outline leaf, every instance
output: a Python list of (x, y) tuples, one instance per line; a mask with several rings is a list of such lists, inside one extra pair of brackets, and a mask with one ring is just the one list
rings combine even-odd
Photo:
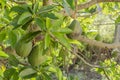
[(48, 18), (46, 18), (46, 27), (48, 31), (52, 25), (51, 22), (52, 21)]
[(70, 45), (67, 40), (63, 34), (53, 32), (55, 33), (53, 33), (54, 35), (60, 42), (61, 43), (67, 48), (70, 49)]
[(35, 18), (35, 23), (43, 30), (45, 30), (45, 22), (43, 20), (39, 18)]
[(42, 32), (40, 31), (36, 31), (34, 32), (30, 32), (22, 36), (21, 40), (26, 41), (24, 42), (29, 42), (30, 41), (36, 36), (40, 33)]
[(21, 14), (26, 11), (25, 9), (20, 6), (13, 6), (10, 11), (12, 12), (13, 11), (18, 13)]
[(8, 79), (8, 80), (11, 79), (12, 75), (17, 71), (13, 68), (11, 68), (4, 71), (4, 77)]
[(69, 5), (71, 8), (71, 9), (75, 10), (75, 0), (66, 0)]
[(45, 39), (45, 50), (48, 46), (49, 48), (50, 42), (50, 35), (47, 33), (46, 32)]
[(0, 42), (4, 42), (3, 41), (6, 37), (6, 33), (5, 32), (1, 32), (0, 35)]
[(52, 78), (50, 77), (51, 76), (46, 73), (43, 73), (45, 77), (45, 80), (52, 80)]
[(10, 55), (9, 53), (9, 56), (8, 61), (10, 65), (15, 66), (17, 67), (19, 63), (19, 61), (17, 59), (14, 55)]
[(39, 2), (36, 2), (33, 8), (34, 15), (37, 11), (39, 6)]
[(58, 67), (57, 69), (56, 67), (57, 73), (58, 80), (63, 80), (63, 76), (61, 71)]
[(6, 52), (0, 51), (0, 52), (0, 57), (7, 58), (10, 56), (5, 53)]
[(20, 77), (24, 78), (28, 78), (28, 79), (33, 77), (36, 76), (37, 73), (34, 69), (30, 68), (25, 68), (27, 69), (23, 69), (19, 74)]
[(62, 33), (67, 34), (72, 32), (72, 30), (68, 28), (61, 28), (59, 29), (55, 32), (59, 32)]
[(38, 14), (40, 14), (48, 12), (54, 9), (55, 7), (55, 5), (46, 5), (48, 6), (44, 6), (40, 8)]
[(8, 35), (8, 40), (12, 47), (13, 46), (14, 47), (17, 41), (18, 37), (17, 35), (19, 35), (13, 30), (9, 32)]
[(25, 24), (22, 25), (22, 29), (26, 30), (30, 24), (33, 20), (33, 18), (31, 18), (27, 20)]
[(13, 30), (14, 29), (19, 28), (21, 25), (17, 23), (20, 16), (21, 15), (18, 15), (16, 16), (12, 19), (10, 24), (14, 26)]
[(120, 16), (118, 16), (115, 21), (116, 24), (120, 23)]
[(42, 15), (43, 17), (47, 17), (51, 19), (56, 19), (54, 20), (59, 19), (55, 14), (51, 13), (47, 13)]
[(67, 4), (66, 0), (63, 0), (63, 7), (64, 7), (66, 12), (67, 12), (68, 15), (72, 15), (70, 13), (70, 9), (68, 4)]
[(15, 72), (13, 75), (12, 80), (19, 80), (19, 76), (18, 72)]
[(27, 18), (32, 16), (32, 14), (28, 12), (24, 12), (20, 17), (18, 20), (18, 24), (22, 24), (22, 21)]

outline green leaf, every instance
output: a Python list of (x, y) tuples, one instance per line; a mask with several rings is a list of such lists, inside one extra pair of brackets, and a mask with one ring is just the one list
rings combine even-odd
[(13, 75), (12, 80), (19, 80), (19, 76), (18, 72), (15, 72)]
[(24, 12), (20, 17), (18, 20), (18, 24), (22, 24), (23, 20), (27, 18), (32, 16), (32, 14), (28, 12)]
[(52, 79), (47, 73), (43, 73), (45, 78), (45, 80), (52, 80)]
[(54, 14), (52, 13), (47, 13), (42, 15), (43, 17), (47, 17), (51, 19), (55, 19), (55, 20), (59, 18)]
[(41, 7), (38, 13), (39, 14), (45, 13), (50, 11), (54, 9), (56, 6), (54, 5), (49, 5)]
[(116, 24), (120, 23), (120, 16), (118, 16), (115, 21)]
[(49, 29), (51, 26), (51, 19), (47, 18), (46, 19), (46, 26), (48, 30), (49, 30)]
[(25, 68), (27, 69), (23, 69), (20, 73), (19, 76), (23, 78), (28, 78), (29, 79), (36, 76), (37, 73), (34, 69), (30, 68)]
[(29, 42), (30, 41), (36, 36), (40, 33), (42, 32), (40, 31), (36, 31), (34, 32), (30, 32), (22, 36), (21, 40), (26, 41), (24, 42)]
[(17, 13), (21, 14), (26, 11), (23, 7), (19, 6), (13, 6), (11, 9), (11, 11), (17, 12)]
[(7, 58), (10, 56), (5, 53), (6, 52), (0, 51), (0, 52), (0, 57)]
[(55, 32), (59, 32), (62, 33), (67, 34), (72, 32), (72, 30), (68, 28), (61, 28), (59, 29)]
[(61, 71), (58, 67), (57, 69), (56, 67), (57, 73), (58, 80), (63, 80), (63, 76)]
[(53, 32), (55, 33), (53, 33), (54, 35), (60, 42), (61, 43), (67, 48), (70, 49), (70, 43), (69, 45), (68, 41), (63, 34)]
[(70, 5), (71, 9), (75, 10), (75, 0), (66, 0), (69, 5)]
[(45, 50), (48, 46), (49, 48), (50, 42), (50, 35), (47, 33), (46, 32), (45, 39)]
[(6, 37), (6, 33), (5, 32), (1, 32), (0, 35), (0, 42), (4, 42), (3, 41)]
[(39, 2), (36, 2), (33, 8), (33, 12), (36, 13), (38, 9), (39, 6)]
[(21, 15), (18, 15), (16, 16), (12, 19), (10, 24), (14, 26), (14, 30), (15, 29), (21, 26), (21, 25), (17, 23), (20, 16)]
[(70, 13), (70, 9), (68, 4), (67, 4), (66, 0), (63, 0), (63, 7), (64, 7), (66, 12), (68, 13), (66, 14), (72, 15)]
[(30, 24), (33, 20), (33, 18), (31, 18), (27, 20), (25, 24), (22, 25), (22, 29), (26, 30)]
[(8, 35), (8, 40), (12, 47), (13, 46), (14, 47), (18, 39), (18, 33), (17, 35), (16, 31), (13, 30), (9, 32)]
[(19, 63), (19, 61), (17, 59), (14, 55), (10, 55), (9, 53), (9, 56), (8, 61), (10, 65), (15, 66), (17, 67)]
[(45, 22), (43, 20), (39, 18), (35, 18), (35, 23), (43, 30), (45, 30)]
[(11, 79), (12, 75), (17, 71), (13, 68), (11, 68), (4, 71), (4, 77), (8, 79), (7, 80)]

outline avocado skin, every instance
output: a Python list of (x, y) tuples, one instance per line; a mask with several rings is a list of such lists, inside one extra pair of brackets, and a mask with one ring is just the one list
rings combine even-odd
[(32, 49), (32, 42), (26, 42), (22, 40), (20, 40), (16, 43), (15, 50), (17, 54), (18, 55), (22, 57), (27, 57), (30, 53)]
[(28, 62), (33, 66), (38, 66), (46, 60), (45, 58), (46, 58), (43, 54), (42, 56), (43, 51), (41, 50), (41, 46), (39, 45), (35, 45), (37, 46), (34, 46), (28, 57)]
[(72, 33), (68, 34), (67, 36), (70, 38), (76, 38), (80, 35), (82, 34), (82, 29), (80, 25), (80, 22), (79, 21), (74, 19), (68, 27), (68, 28), (72, 30)]

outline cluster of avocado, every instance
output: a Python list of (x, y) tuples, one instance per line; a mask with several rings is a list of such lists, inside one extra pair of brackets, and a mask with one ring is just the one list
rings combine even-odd
[[(23, 36), (16, 44), (15, 49), (17, 54), (22, 57), (27, 57), (28, 58), (28, 62), (33, 66), (37, 66), (41, 64), (44, 60), (45, 56), (43, 54), (42, 56), (42, 51), (41, 50), (42, 46), (38, 45), (34, 46), (33, 48), (32, 43), (31, 41), (26, 41), (22, 38), (24, 38)], [(79, 21), (75, 20), (74, 19), (68, 27), (68, 29), (69, 27), (72, 31), (73, 32), (67, 35), (68, 37), (73, 39), (74, 38), (79, 37), (77, 36), (81, 35), (82, 31), (82, 27), (81, 29)]]
[(16, 44), (15, 49), (17, 54), (22, 57), (27, 57), (28, 58), (28, 62), (33, 66), (38, 66), (43, 62), (43, 58), (45, 58), (44, 54), (43, 56), (40, 50), (40, 46), (39, 45), (35, 45), (33, 48), (32, 44), (33, 45), (31, 41), (27, 42), (22, 39), (20, 39)]

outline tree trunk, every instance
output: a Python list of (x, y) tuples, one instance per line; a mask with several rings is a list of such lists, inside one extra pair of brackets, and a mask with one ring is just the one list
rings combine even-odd
[[(116, 43), (120, 44), (120, 23), (116, 25), (115, 29), (114, 42), (115, 43)], [(120, 48), (117, 49), (117, 54), (115, 58), (115, 60), (118, 61), (116, 62), (120, 64)]]
[(115, 29), (114, 42), (115, 43), (120, 43), (120, 23), (116, 25)]

